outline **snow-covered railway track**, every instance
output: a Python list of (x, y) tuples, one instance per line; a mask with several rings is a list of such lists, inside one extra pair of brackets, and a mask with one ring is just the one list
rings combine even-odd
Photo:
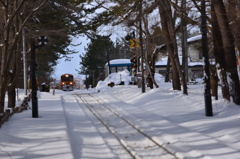
[(79, 95), (76, 95), (80, 98), (77, 100), (81, 100), (86, 106), (106, 128), (109, 132), (113, 134), (116, 138), (132, 157), (138, 159), (138, 158), (142, 158), (155, 159), (153, 158), (168, 159), (177, 158), (176, 156), (156, 142), (153, 139), (138, 128), (129, 121), (125, 119), (119, 114), (113, 111), (112, 109), (105, 105), (95, 98), (90, 94), (83, 94)]

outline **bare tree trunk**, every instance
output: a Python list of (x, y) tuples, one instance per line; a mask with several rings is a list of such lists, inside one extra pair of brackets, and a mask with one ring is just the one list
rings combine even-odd
[[(153, 68), (153, 65), (155, 65), (155, 59), (153, 62), (152, 59), (150, 65), (147, 61), (146, 64), (147, 64), (148, 72), (147, 78), (148, 86), (149, 87), (152, 89), (153, 89), (153, 84), (154, 84), (156, 88), (160, 88), (159, 87), (154, 78), (154, 72), (155, 68)], [(154, 52), (153, 55), (151, 56), (154, 56)], [(146, 61), (146, 59), (144, 60)]]
[(169, 82), (170, 66), (170, 59), (168, 55), (168, 57), (166, 69), (165, 82)]
[(224, 53), (225, 67), (227, 78), (229, 89), (229, 93), (232, 98), (234, 103), (239, 104), (240, 104), (240, 88), (239, 81), (236, 64), (236, 60), (234, 44), (234, 38), (231, 31), (228, 19), (224, 5), (222, 0), (212, 0), (212, 4), (214, 8), (218, 22), (218, 23), (220, 27), (220, 33), (221, 31), (223, 45)]
[(15, 84), (13, 84), (9, 87), (8, 88), (8, 92), (7, 90), (8, 94), (8, 108), (14, 108), (16, 103), (16, 97)]
[(9, 3), (5, 3), (4, 14), (5, 14), (4, 17), (5, 18), (4, 21), (5, 24), (4, 28), (3, 37), (4, 41), (2, 49), (2, 58), (1, 62), (0, 79), (1, 79), (0, 82), (0, 114), (4, 113), (4, 105), (5, 99), (6, 87), (8, 79), (8, 75), (7, 73), (9, 69), (7, 69), (8, 67), (7, 58), (8, 54), (7, 54), (9, 46), (9, 38), (10, 26), (8, 25), (6, 25), (8, 22), (8, 13), (9, 15), (8, 8)]
[[(147, 55), (144, 57), (144, 61), (145, 59), (148, 70), (148, 73), (147, 77), (148, 85), (151, 89), (153, 88), (153, 84), (154, 84), (156, 88), (160, 88), (159, 87), (154, 78), (155, 72), (155, 65), (157, 53), (157, 49), (155, 47), (152, 35), (150, 31), (149, 32), (148, 19), (144, 16), (142, 16), (142, 18), (145, 30), (145, 34), (146, 38), (145, 43)], [(148, 41), (150, 42), (147, 42)]]
[(175, 37), (175, 33), (173, 23), (172, 17), (171, 6), (168, 1), (164, 0), (158, 0), (157, 3), (159, 10), (161, 19), (161, 23), (165, 41), (170, 59), (172, 68), (173, 83), (173, 89), (176, 90), (181, 90), (181, 88), (179, 76), (179, 74), (182, 80), (182, 73), (180, 66), (177, 50), (177, 46)]
[[(24, 12), (25, 8), (24, 4), (25, 4), (27, 0), (20, 0), (22, 1), (14, 0), (16, 1), (10, 0), (5, 0), (5, 2), (1, 1), (0, 6), (3, 10), (3, 15), (4, 19), (2, 23), (3, 31), (3, 38), (2, 36), (3, 41), (2, 54), (1, 58), (0, 75), (0, 113), (1, 115), (4, 111), (4, 107), (5, 95), (7, 87), (9, 81), (9, 74), (10, 66), (12, 59), (13, 52), (12, 51), (16, 45), (18, 41), (20, 34), (19, 34), (29, 18), (42, 7), (47, 1), (48, 0), (43, 0), (36, 3), (40, 4), (34, 7), (34, 5), (31, 11), (30, 7), (27, 11), (29, 13), (26, 15), (21, 14), (21, 23), (15, 33), (11, 32), (10, 28), (14, 27), (15, 23), (16, 16), (19, 15)], [(11, 36), (11, 41), (10, 38), (10, 34)]]
[(13, 108), (15, 107), (16, 99), (16, 91), (15, 93), (17, 79), (19, 74), (18, 75), (19, 69), (19, 57), (20, 51), (19, 53), (18, 44), (16, 47), (17, 49), (12, 52), (15, 52), (15, 56), (12, 58), (16, 58), (14, 59), (16, 60), (12, 61), (12, 73), (9, 72), (10, 75), (8, 76), (10, 77), (9, 80), (8, 84), (9, 82), (10, 84), (7, 89), (8, 91), (8, 106), (9, 108)]
[(224, 67), (225, 69), (224, 55), (224, 51), (222, 46), (223, 46), (222, 42), (222, 38), (219, 26), (218, 24), (216, 15), (213, 6), (211, 6), (212, 12), (211, 10), (212, 24), (212, 36), (214, 48), (213, 52), (215, 57), (216, 63), (216, 72), (218, 76), (222, 90), (222, 92), (223, 98), (229, 101), (230, 101), (230, 97), (229, 92), (228, 85), (226, 77), (226, 73)]
[[(9, 72), (9, 82), (7, 83), (11, 83), (8, 86), (7, 90), (8, 92), (8, 107), (10, 108), (14, 108), (16, 103), (16, 91), (15, 93), (16, 87), (16, 80), (18, 76), (19, 64), (20, 59), (19, 58), (19, 53), (20, 55), (19, 48), (19, 39), (18, 42), (13, 48), (15, 48), (16, 49), (10, 51), (13, 53), (13, 56), (10, 58), (15, 59), (11, 61), (11, 68), (12, 72)], [(12, 33), (15, 35), (18, 31), (20, 27), (19, 24), (19, 18), (17, 15), (16, 18), (14, 20), (15, 24), (13, 28), (12, 29)], [(16, 11), (17, 8), (18, 0), (16, 0), (14, 7)]]
[[(181, 17), (181, 31), (182, 35), (181, 39), (182, 47), (182, 68), (183, 72), (182, 73), (183, 75), (182, 80), (183, 90), (183, 94), (188, 94), (187, 91), (187, 84), (186, 84), (188, 80), (187, 78), (188, 76), (188, 64), (187, 47), (187, 23), (184, 18), (185, 17)], [(184, 11), (186, 7), (186, 0), (182, 0), (181, 5), (181, 7), (183, 10)]]
[(218, 100), (218, 79), (217, 75), (216, 68), (214, 65), (210, 70), (211, 70), (210, 83), (212, 92), (211, 95), (215, 97), (216, 100)]
[[(237, 8), (239, 9), (240, 6), (237, 4), (236, 0), (228, 0), (227, 11), (227, 15), (229, 19), (231, 25), (230, 25), (232, 32), (234, 36), (234, 40), (237, 48), (238, 50), (239, 52), (240, 50), (240, 23), (239, 14), (239, 10), (236, 9)], [(240, 54), (238, 54), (238, 60), (240, 64)]]

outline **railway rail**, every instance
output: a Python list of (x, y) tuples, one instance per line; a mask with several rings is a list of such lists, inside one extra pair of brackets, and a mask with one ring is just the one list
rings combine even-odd
[(157, 142), (153, 140), (151, 136), (148, 135), (141, 130), (129, 121), (113, 110), (108, 106), (103, 103), (90, 94), (77, 94), (76, 100), (81, 100), (89, 110), (106, 128), (120, 143), (123, 147), (132, 157), (132, 158), (137, 159), (143, 158), (150, 159), (158, 158), (163, 159), (173, 159), (177, 158), (173, 153), (169, 151)]

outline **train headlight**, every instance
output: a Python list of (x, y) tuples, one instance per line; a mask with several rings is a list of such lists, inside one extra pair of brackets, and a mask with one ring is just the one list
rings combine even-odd
[(62, 86), (63, 85), (66, 83), (62, 82)]
[(70, 82), (70, 86), (71, 85), (74, 83)]
[(67, 78), (69, 75), (66, 75)]

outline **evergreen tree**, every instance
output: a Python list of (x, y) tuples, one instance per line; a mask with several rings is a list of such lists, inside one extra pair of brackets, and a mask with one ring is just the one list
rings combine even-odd
[[(81, 60), (80, 65), (81, 63), (81, 67), (79, 72), (80, 74), (84, 74), (86, 75), (94, 71), (96, 72), (95, 77), (99, 77), (99, 73), (103, 71), (108, 59), (107, 58), (107, 54), (110, 56), (113, 52), (114, 48), (114, 44), (110, 39), (109, 37), (103, 36), (95, 36), (95, 38), (91, 39), (91, 41), (87, 46), (85, 49), (86, 53), (84, 55), (80, 55)], [(92, 80), (94, 80), (90, 78), (90, 83), (92, 83)]]
[(71, 61), (71, 55), (77, 53), (75, 50), (71, 50), (67, 47), (71, 46), (72, 38), (80, 35), (85, 34), (89, 36), (89, 30), (95, 30), (91, 26), (87, 26), (83, 19), (87, 14), (90, 14), (97, 8), (87, 9), (86, 10), (84, 2), (86, 1), (80, 0), (77, 1), (73, 0), (50, 0), (44, 8), (35, 15), (26, 27), (32, 29), (29, 33), (29, 37), (37, 37), (43, 35), (48, 37), (49, 44), (44, 47), (38, 49), (39, 54), (36, 54), (36, 58), (38, 63), (39, 83), (47, 82), (50, 77), (54, 71), (53, 66), (57, 66), (57, 60), (64, 57), (66, 61)]
[[(87, 46), (85, 49), (86, 53), (82, 55), (80, 55), (81, 60), (80, 65), (81, 63), (81, 67), (79, 73), (80, 74), (90, 75), (89, 79), (90, 83), (94, 83), (94, 87), (97, 82), (97, 80), (103, 80), (104, 78), (104, 68), (107, 63), (109, 57), (109, 60), (115, 59), (124, 58), (130, 59), (132, 55), (127, 44), (125, 44), (123, 40), (121, 40), (117, 39), (115, 44), (108, 36), (98, 36), (98, 35), (94, 37), (96, 38), (91, 39), (91, 41)], [(94, 73), (94, 82), (92, 81), (93, 79), (93, 71)], [(86, 85), (87, 81), (85, 81)]]

